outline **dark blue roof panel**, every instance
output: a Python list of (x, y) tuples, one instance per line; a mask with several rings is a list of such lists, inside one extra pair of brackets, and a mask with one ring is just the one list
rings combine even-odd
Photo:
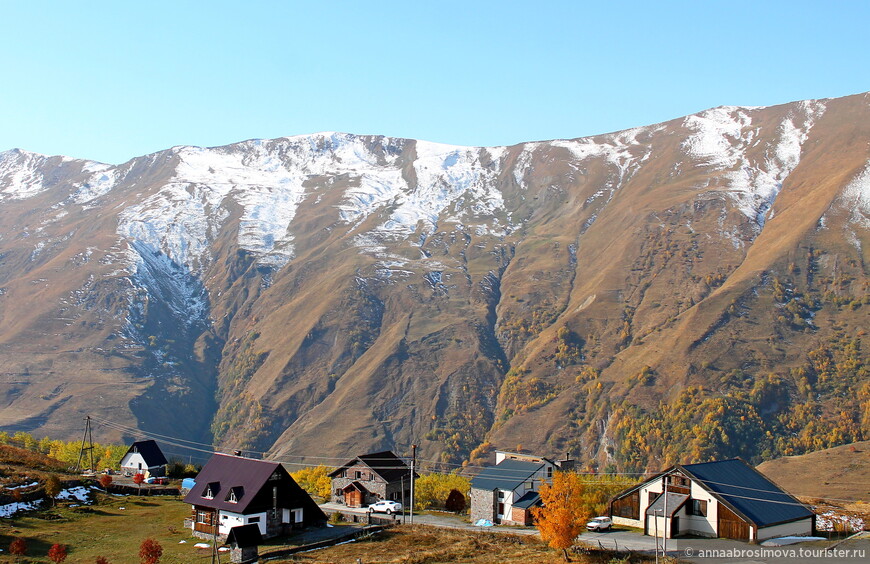
[(512, 459), (505, 459), (495, 466), (487, 467), (472, 479), (471, 487), (476, 489), (491, 490), (499, 489), (508, 491), (512, 491), (528, 480), (545, 465), (539, 462), (531, 462)]
[(759, 472), (740, 459), (732, 459), (705, 463), (682, 465), (684, 469), (711, 491), (726, 501), (758, 526), (763, 527), (810, 517), (814, 514), (794, 498), (781, 489)]

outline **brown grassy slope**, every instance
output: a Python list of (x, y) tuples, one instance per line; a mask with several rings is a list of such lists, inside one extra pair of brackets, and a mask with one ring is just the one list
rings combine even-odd
[(800, 455), (783, 457), (764, 462), (756, 468), (790, 493), (797, 496), (812, 498), (827, 498), (837, 500), (870, 500), (870, 441), (862, 441), (853, 444), (840, 446)]
[[(716, 173), (697, 172), (670, 180), (654, 159), (617, 194), (623, 203), (607, 209), (579, 241), (577, 276), (568, 308), (516, 360), (529, 370), (526, 378), (547, 379), (559, 396), (549, 404), (512, 418), (489, 436), (495, 444), (543, 445), (549, 452), (579, 447), (582, 456), (608, 460), (603, 450), (612, 437), (606, 437), (609, 406), (624, 401), (651, 409), (671, 399), (689, 384), (701, 384), (717, 390), (719, 377), (736, 367), (757, 374), (770, 370), (782, 372), (805, 361), (802, 354), (837, 331), (855, 334), (865, 325), (866, 313), (827, 306), (819, 313), (818, 330), (794, 330), (776, 325), (776, 307), (770, 298), (770, 277), (788, 277), (789, 263), (798, 264), (797, 290), (822, 293), (831, 289), (820, 280), (837, 278), (842, 268), (857, 282), (845, 290), (860, 299), (866, 291), (866, 228), (855, 235), (865, 243), (859, 247), (831, 243), (849, 226), (836, 222), (839, 191), (867, 163), (870, 134), (866, 95), (833, 101), (806, 142), (802, 161), (786, 182), (774, 207), (774, 214), (756, 239), (746, 218), (730, 208), (729, 200), (710, 191), (700, 197), (688, 189), (681, 198), (680, 190), (705, 181), (716, 182)], [(559, 366), (554, 357), (554, 332), (563, 325), (584, 339), (585, 361), (602, 368), (603, 394), (592, 407), (599, 411), (591, 419), (572, 415), (589, 394), (573, 381), (580, 368)], [(676, 140), (662, 139), (656, 149), (664, 167), (673, 163)], [(722, 219), (743, 241), (742, 249), (710, 234), (720, 232)], [(647, 365), (654, 369), (654, 383), (640, 387), (633, 378)], [(721, 288), (702, 281), (707, 274), (722, 274)], [(820, 217), (829, 210), (827, 229), (816, 229)], [(784, 106), (760, 113), (785, 115), (791, 109)], [(804, 257), (814, 249), (823, 256), (817, 263)], [(580, 434), (585, 438), (581, 444), (564, 438)], [(725, 315), (736, 302), (738, 315)], [(617, 334), (624, 325), (626, 336)]]
[[(369, 539), (296, 555), (291, 559), (275, 561), (280, 563), (299, 562), (314, 564), (353, 564), (358, 559), (368, 564), (440, 564), (444, 563), (479, 564), (491, 564), (507, 562), (520, 562), (532, 564), (553, 564), (564, 561), (561, 554), (549, 548), (537, 538), (524, 535), (513, 535), (444, 529), (421, 526), (400, 526), (376, 535)], [(611, 561), (612, 554), (573, 555), (571, 561), (590, 564)], [(634, 556), (630, 562), (650, 562), (655, 560)]]

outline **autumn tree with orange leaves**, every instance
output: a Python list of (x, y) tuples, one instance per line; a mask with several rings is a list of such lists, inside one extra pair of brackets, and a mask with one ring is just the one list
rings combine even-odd
[(539, 491), (543, 506), (534, 508), (533, 513), (535, 524), (539, 531), (542, 539), (556, 550), (562, 550), (566, 562), (570, 561), (568, 550), (573, 544), (576, 537), (583, 531), (590, 516), (590, 510), (584, 498), (585, 487), (580, 475), (572, 472), (555, 472), (551, 484), (543, 484)]

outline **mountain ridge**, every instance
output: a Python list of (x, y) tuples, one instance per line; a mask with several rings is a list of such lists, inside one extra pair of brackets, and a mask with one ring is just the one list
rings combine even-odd
[[(12, 151), (0, 152), (0, 350), (16, 375), (0, 385), (5, 402), (3, 427), (63, 434), (62, 416), (87, 413), (89, 406), (70, 391), (106, 390), (105, 408), (153, 433), (181, 429), (186, 437), (289, 455), (325, 449), (336, 456), (419, 443), (426, 454), (454, 464), (487, 450), (486, 443), (514, 443), (555, 452), (569, 449), (598, 464), (637, 465), (676, 454), (634, 451), (625, 444), (634, 424), (697, 385), (708, 386), (706, 402), (736, 395), (757, 413), (765, 409), (741, 395), (776, 371), (791, 410), (802, 404), (800, 378), (789, 374), (809, 362), (801, 350), (844, 332), (857, 339), (867, 282), (868, 171), (868, 94), (756, 108), (724, 106), (659, 124), (590, 137), (485, 148), (329, 132), (203, 148), (180, 146), (112, 165)], [(856, 394), (866, 378), (866, 355), (860, 348), (849, 388)], [(759, 425), (783, 437), (791, 411)], [(719, 384), (733, 369), (751, 372), (747, 382)], [(61, 352), (28, 357), (25, 342)], [(848, 406), (862, 437), (863, 406)], [(827, 396), (818, 410), (843, 404)], [(783, 350), (766, 340), (773, 334), (785, 344)], [(848, 297), (855, 309), (834, 302)]]

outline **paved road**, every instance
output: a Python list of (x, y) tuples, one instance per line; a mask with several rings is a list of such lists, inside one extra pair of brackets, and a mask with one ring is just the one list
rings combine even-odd
[[(684, 562), (699, 564), (792, 564), (796, 562), (811, 564), (845, 564), (870, 562), (870, 538), (853, 539), (836, 544), (830, 541), (819, 541), (780, 547), (767, 547), (725, 539), (680, 539), (667, 540), (668, 554)], [(654, 553), (657, 539), (635, 531), (615, 530), (601, 533), (585, 532), (578, 537), (580, 541), (607, 549)], [(464, 519), (450, 514), (439, 514), (414, 515), (414, 523), (441, 527), (491, 532), (532, 535), (539, 535), (534, 527), (476, 527)], [(326, 512), (338, 511), (363, 515), (367, 510), (350, 508), (340, 504), (327, 503), (320, 506)], [(833, 551), (825, 550), (835, 546)]]

